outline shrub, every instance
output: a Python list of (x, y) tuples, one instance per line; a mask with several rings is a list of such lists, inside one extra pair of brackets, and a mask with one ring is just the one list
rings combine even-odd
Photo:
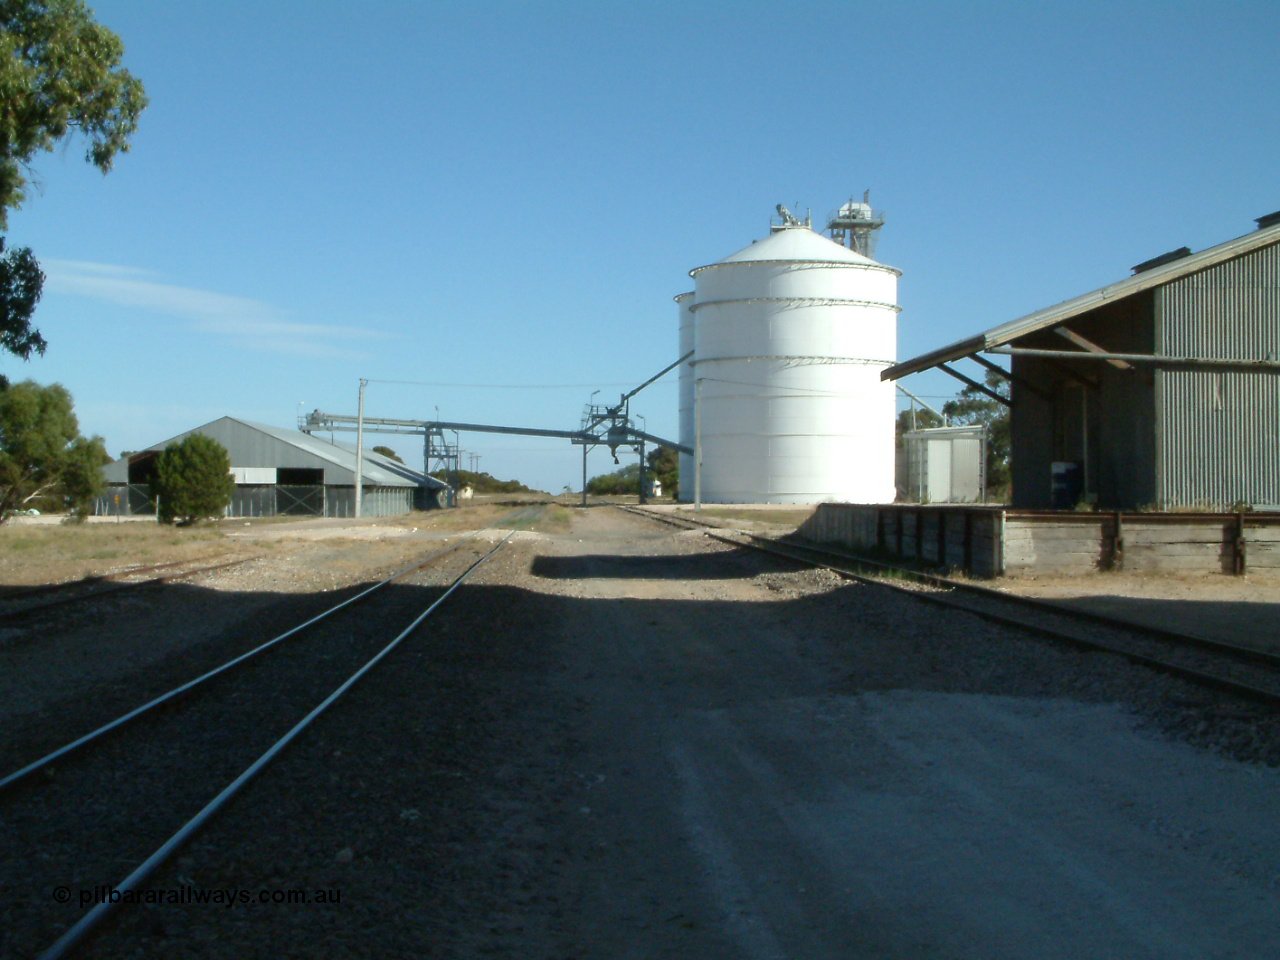
[(188, 525), (219, 516), (230, 501), (234, 486), (229, 455), (224, 447), (215, 440), (200, 434), (193, 434), (167, 448), (156, 457), (153, 488), (159, 499), (158, 519), (162, 522)]

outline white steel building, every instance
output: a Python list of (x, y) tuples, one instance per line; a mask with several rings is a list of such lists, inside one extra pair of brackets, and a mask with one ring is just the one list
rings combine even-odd
[[(900, 272), (822, 236), (786, 214), (786, 222), (767, 237), (715, 263), (692, 270), (694, 294), (677, 297), (681, 319), (681, 356), (692, 347), (694, 359), (681, 367), (681, 443), (701, 450), (701, 497), (708, 503), (892, 503), (895, 495), (894, 388), (879, 375), (896, 360), (897, 282)], [(681, 464), (680, 498), (694, 498), (696, 463)]]

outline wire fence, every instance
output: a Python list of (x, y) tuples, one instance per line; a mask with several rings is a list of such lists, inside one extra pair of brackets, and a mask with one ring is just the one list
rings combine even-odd
[[(282, 516), (313, 517), (355, 517), (355, 489), (351, 486), (248, 484), (237, 484), (223, 515), (229, 518), (248, 518)], [(389, 487), (365, 486), (362, 492), (362, 515), (368, 517), (394, 516), (440, 506), (438, 491), (421, 487)], [(157, 503), (149, 484), (111, 484), (94, 502), (94, 516), (154, 516), (157, 512)]]

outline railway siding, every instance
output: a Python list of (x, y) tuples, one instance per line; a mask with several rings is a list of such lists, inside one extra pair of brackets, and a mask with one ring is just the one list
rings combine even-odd
[[(47, 868), (5, 882), (15, 898), (8, 947), (29, 956), (43, 938), (48, 946), (59, 923), (77, 922), (46, 956), (62, 956), (90, 926), (80, 924), (87, 915), (38, 895), (60, 883), (82, 889), (119, 883), (126, 889), (139, 882), (192, 832), (237, 788), (229, 788), (123, 882), (108, 849), (137, 851), (154, 845), (183, 822), (172, 817), (192, 814), (238, 771), (374, 650), (382, 650), (361, 674), (408, 634), (447, 594), (430, 586), (439, 582), (441, 588), (497, 548), (482, 538), (462, 541), (425, 559), (440, 562), (429, 569), (411, 568), (384, 583), (379, 613), (322, 622), (308, 637), (277, 647), (267, 659), (239, 660), (236, 671), (184, 698), (179, 709), (141, 716), (77, 753), (59, 758), (29, 778), (15, 782), (4, 799), (5, 834), (3, 863), (38, 863)], [(243, 782), (302, 730), (299, 723), (237, 780)], [(419, 616), (386, 648), (393, 624), (402, 628), (414, 611)], [(88, 797), (95, 814), (88, 817), (77, 797)], [(107, 905), (93, 911), (94, 922), (106, 917)]]

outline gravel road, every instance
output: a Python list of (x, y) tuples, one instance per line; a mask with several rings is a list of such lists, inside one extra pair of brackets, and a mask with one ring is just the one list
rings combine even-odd
[[(1171, 959), (1280, 956), (1280, 830), (1278, 770), (1249, 760), (1275, 755), (1275, 723), (1250, 709), (1107, 657), (1060, 648), (902, 598), (601, 507), (577, 512), (567, 535), (522, 534), (380, 672), (373, 674), (152, 881), (153, 890), (340, 891), (340, 903), (146, 905), (128, 909), (85, 953), (94, 957), (468, 957), (908, 960), (1119, 957)], [(144, 851), (128, 849), (118, 875)]]

